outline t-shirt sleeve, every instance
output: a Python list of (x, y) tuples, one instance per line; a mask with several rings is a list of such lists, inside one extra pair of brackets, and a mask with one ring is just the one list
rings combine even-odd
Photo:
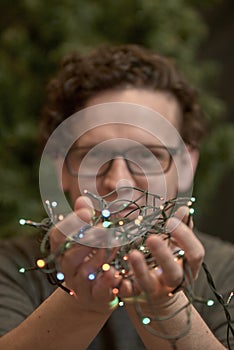
[[(221, 295), (225, 303), (226, 303), (234, 290), (234, 246), (230, 244), (209, 236), (202, 236), (202, 242), (204, 245), (206, 252), (205, 259), (205, 263), (211, 275), (216, 288), (217, 293)], [(230, 315), (230, 321), (233, 328), (234, 326), (234, 296), (230, 301), (230, 303), (225, 307), (229, 314), (227, 315), (222, 305), (218, 301), (215, 295), (209, 285), (204, 269), (202, 269), (199, 277), (195, 285), (195, 295), (205, 300), (214, 300), (214, 306), (207, 306), (205, 303), (201, 304), (194, 304), (209, 327), (220, 342), (227, 347), (228, 323), (227, 319)], [(234, 338), (230, 331), (229, 336), (230, 345), (234, 346)]]
[(48, 282), (45, 275), (39, 271), (33, 271), (22, 274), (18, 271), (22, 267), (35, 266), (36, 255), (38, 259), (40, 253), (38, 249), (39, 245), (36, 239), (21, 239), (19, 240), (10, 240), (0, 241), (0, 336), (6, 333), (17, 326), (33, 312), (39, 305), (52, 291), (51, 287)]

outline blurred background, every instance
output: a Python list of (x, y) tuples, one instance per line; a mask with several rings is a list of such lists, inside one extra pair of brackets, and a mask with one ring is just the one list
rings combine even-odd
[(210, 133), (209, 137), (202, 147), (201, 158), (195, 181), (194, 194), (197, 198), (195, 220), (197, 228), (230, 241), (234, 242), (233, 204), (234, 198), (234, 82), (234, 0), (70, 0), (24, 0), (16, 1), (10, 6), (8, 0), (0, 0), (0, 221), (1, 225), (0, 238), (27, 233), (33, 229), (20, 226), (18, 222), (21, 217), (40, 221), (45, 215), (39, 192), (38, 179), (39, 154), (38, 139), (38, 124), (41, 107), (43, 103), (46, 83), (57, 67), (59, 60), (65, 53), (75, 50), (86, 52), (101, 43), (137, 43), (174, 58), (185, 75), (199, 91), (201, 102), (206, 112)]

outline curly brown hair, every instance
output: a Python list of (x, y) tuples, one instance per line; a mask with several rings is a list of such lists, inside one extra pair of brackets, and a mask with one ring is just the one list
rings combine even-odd
[(186, 81), (170, 60), (145, 48), (135, 45), (110, 46), (107, 45), (99, 47), (95, 50), (84, 56), (77, 53), (73, 53), (64, 58), (61, 63), (60, 68), (57, 74), (48, 84), (48, 89), (47, 102), (42, 111), (41, 126), (41, 137), (44, 144), (56, 127), (64, 120), (76, 112), (84, 108), (88, 100), (95, 95), (103, 91), (108, 90), (120, 89), (128, 87), (143, 88), (154, 90), (170, 92), (174, 95), (180, 104), (183, 113), (182, 118), (181, 134), (184, 141), (188, 144), (194, 147), (198, 147), (205, 134), (205, 118), (197, 99), (197, 95), (195, 91)]

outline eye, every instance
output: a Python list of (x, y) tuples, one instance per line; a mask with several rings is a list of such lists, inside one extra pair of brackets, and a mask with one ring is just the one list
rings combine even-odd
[(96, 149), (93, 149), (91, 150), (85, 154), (89, 157), (95, 158), (98, 157), (100, 154), (100, 150)]
[(154, 157), (156, 157), (159, 161), (163, 161), (168, 158), (169, 155), (167, 150), (163, 148), (152, 148), (151, 151)]
[(134, 149), (129, 150), (129, 156), (131, 160), (139, 161), (141, 162), (145, 162), (153, 159), (154, 156), (151, 151), (143, 147), (136, 148), (132, 148)]
[(89, 159), (90, 158), (101, 159), (106, 155), (107, 151), (105, 148), (98, 147), (94, 147), (96, 148), (90, 150), (88, 154), (86, 153)]
[(153, 156), (153, 155), (150, 150), (142, 149), (141, 148), (138, 152), (138, 157), (141, 157), (143, 159), (149, 159), (150, 157), (150, 160)]
[(89, 150), (81, 149), (79, 150), (77, 150), (76, 154), (77, 158), (82, 159), (86, 156)]

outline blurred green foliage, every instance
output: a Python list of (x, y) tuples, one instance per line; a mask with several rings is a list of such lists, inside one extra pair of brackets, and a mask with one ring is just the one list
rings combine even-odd
[(27, 232), (27, 229), (18, 227), (18, 218), (25, 217), (39, 220), (45, 215), (40, 198), (38, 182), (38, 123), (40, 111), (44, 98), (46, 82), (56, 69), (59, 60), (65, 53), (75, 50), (84, 52), (101, 43), (107, 42), (116, 43), (138, 43), (174, 58), (184, 73), (201, 92), (201, 101), (214, 128), (210, 138), (203, 148), (203, 155), (196, 183), (195, 192), (199, 197), (200, 210), (207, 209), (206, 199), (212, 195), (222, 173), (227, 168), (233, 167), (233, 150), (234, 130), (227, 125), (223, 126), (221, 117), (224, 110), (223, 103), (210, 92), (218, 67), (212, 62), (197, 62), (197, 52), (206, 35), (207, 29), (196, 8), (212, 1), (180, 0), (117, 0), (24, 0), (16, 1), (12, 4), (5, 0), (1, 0), (0, 5), (0, 146), (0, 207), (1, 237)]

